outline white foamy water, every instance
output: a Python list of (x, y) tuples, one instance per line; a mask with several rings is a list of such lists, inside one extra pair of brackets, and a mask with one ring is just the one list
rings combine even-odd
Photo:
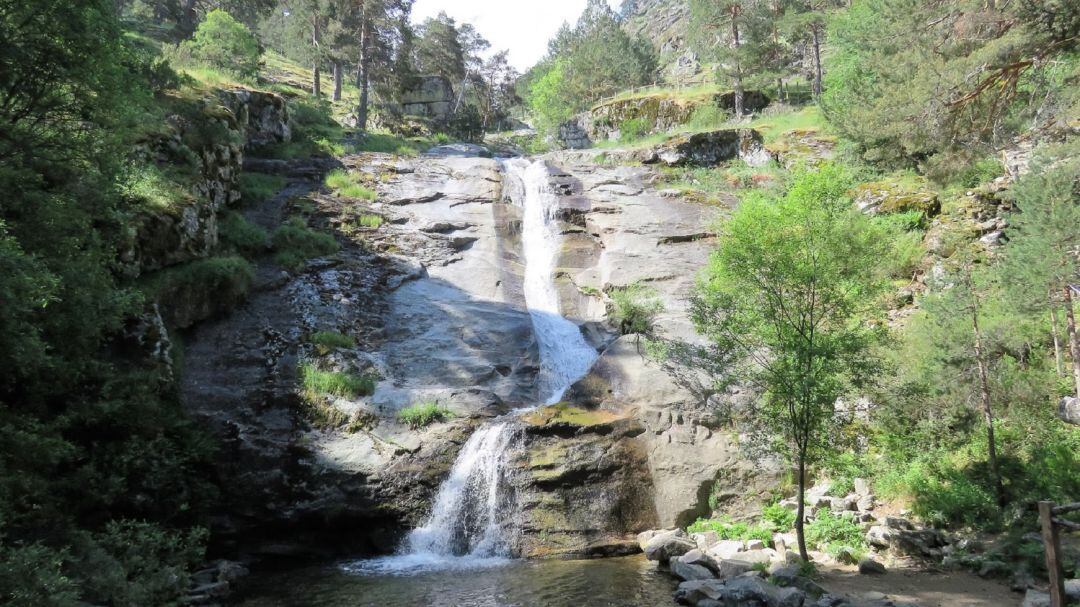
[[(512, 494), (509, 490), (508, 459), (519, 433), (513, 418), (504, 417), (484, 425), (472, 435), (461, 450), (450, 474), (438, 491), (432, 511), (425, 524), (410, 533), (398, 555), (349, 563), (342, 566), (345, 571), (373, 575), (407, 575), (435, 571), (480, 569), (501, 566), (510, 562), (514, 520)], [(558, 199), (549, 184), (547, 166), (541, 161), (513, 159), (503, 161), (504, 186), (509, 201), (523, 208), (522, 244), (524, 261), (524, 293), (540, 355), (540, 369), (537, 380), (537, 393), (541, 402), (551, 404), (559, 401), (568, 387), (586, 374), (597, 357), (597, 351), (586, 342), (577, 325), (562, 316), (554, 278), (561, 246), (561, 236), (557, 221)]]
[(587, 373), (597, 357), (597, 351), (586, 342), (578, 326), (562, 316), (555, 276), (562, 240), (557, 220), (558, 198), (550, 186), (546, 164), (542, 161), (511, 159), (502, 162), (511, 201), (523, 208), (522, 245), (525, 262), (524, 279), (524, 292), (539, 349), (541, 368), (538, 380), (538, 392), (543, 403), (552, 404), (559, 401), (568, 387)]

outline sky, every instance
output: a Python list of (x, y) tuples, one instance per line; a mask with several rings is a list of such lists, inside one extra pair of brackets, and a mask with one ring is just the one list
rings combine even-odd
[[(413, 10), (413, 21), (420, 22), (443, 11), (459, 22), (468, 22), (473, 24), (481, 35), (491, 42), (493, 51), (508, 49), (511, 64), (519, 70), (524, 71), (541, 59), (547, 50), (547, 43), (564, 21), (575, 22), (585, 6), (585, 0), (416, 0)], [(607, 0), (615, 10), (621, 4), (620, 0)]]

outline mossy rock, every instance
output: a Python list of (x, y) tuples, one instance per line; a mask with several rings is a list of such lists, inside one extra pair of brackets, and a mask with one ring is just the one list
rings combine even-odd
[(600, 409), (590, 410), (574, 407), (566, 403), (541, 407), (523, 418), (525, 422), (534, 426), (566, 425), (585, 428), (609, 424), (623, 418), (620, 414), (612, 411)]
[(941, 213), (941, 205), (940, 200), (936, 192), (911, 189), (902, 184), (891, 181), (880, 181), (859, 185), (851, 192), (856, 205), (860, 210), (872, 214), (887, 213), (903, 213), (915, 211), (921, 212), (927, 218), (933, 217)]

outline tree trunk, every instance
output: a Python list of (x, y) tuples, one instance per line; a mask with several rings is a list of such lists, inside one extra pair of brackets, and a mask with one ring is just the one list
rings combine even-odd
[(815, 100), (819, 100), (822, 92), (822, 70), (820, 46), (821, 45), (819, 25), (815, 24), (812, 27), (812, 31), (814, 58), (814, 66), (813, 95)]
[(315, 53), (315, 58), (313, 62), (313, 85), (312, 90), (313, 96), (318, 100), (321, 96), (321, 62), (320, 51), (321, 41), (320, 18), (317, 10), (312, 17), (312, 41)]
[(988, 450), (988, 457), (995, 483), (995, 488), (999, 507), (1004, 508), (1006, 502), (1004, 489), (997, 458), (990, 390), (987, 365), (984, 359), (981, 337), (978, 321), (978, 307), (976, 296), (972, 294), (972, 324), (974, 336), (974, 346), (979, 375), (980, 395), (987, 430)]
[(1064, 377), (1064, 364), (1060, 341), (1060, 337), (1057, 318), (1056, 308), (1052, 290), (1048, 295), (1049, 311), (1052, 337), (1055, 359), (1055, 367), (1058, 377)]
[(804, 528), (805, 514), (805, 478), (806, 474), (805, 465), (805, 456), (802, 452), (797, 455), (798, 462), (797, 464), (798, 484), (797, 508), (795, 526), (797, 542), (800, 558), (805, 562), (809, 561), (808, 553), (806, 547)]
[(197, 17), (195, 11), (196, 0), (184, 0), (181, 8), (180, 21), (179, 25), (182, 34), (187, 37), (194, 33), (196, 24)]
[(333, 90), (333, 101), (340, 101), (342, 96), (343, 76), (343, 69), (340, 61), (335, 60), (332, 65), (334, 85)]
[(1080, 398), (1080, 342), (1078, 342), (1078, 338), (1072, 300), (1071, 286), (1067, 285), (1063, 288), (1064, 296), (1064, 304), (1066, 315), (1070, 352), (1072, 360), (1075, 385), (1076, 398)]
[(738, 12), (738, 7), (732, 7), (732, 24), (733, 44), (735, 51), (735, 67), (734, 90), (734, 111), (736, 118), (742, 117), (744, 110), (744, 95), (742, 83), (741, 64), (738, 54), (740, 46), (740, 41), (738, 25), (736, 19)]
[(360, 55), (357, 68), (357, 87), (360, 93), (357, 111), (357, 128), (362, 131), (366, 131), (368, 118), (369, 90), (369, 72), (368, 68), (369, 56), (368, 50), (369, 38), (369, 25), (365, 17), (361, 22), (360, 41)]

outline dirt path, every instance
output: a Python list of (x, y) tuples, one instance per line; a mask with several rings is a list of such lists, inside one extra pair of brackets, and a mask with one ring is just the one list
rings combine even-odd
[(1003, 583), (983, 579), (969, 572), (942, 572), (913, 567), (894, 567), (883, 575), (862, 575), (852, 568), (824, 570), (819, 583), (831, 593), (844, 595), (851, 599), (860, 599), (872, 592), (884, 593), (889, 599), (898, 603), (909, 602), (924, 607), (1016, 607), (1022, 602), (1022, 595), (1014, 593)]

